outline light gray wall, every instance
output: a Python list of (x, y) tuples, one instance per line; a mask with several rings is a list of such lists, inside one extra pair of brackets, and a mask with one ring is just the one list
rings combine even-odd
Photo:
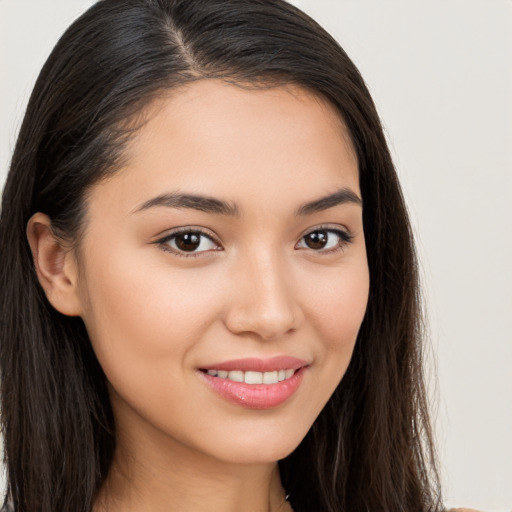
[[(334, 35), (357, 64), (368, 83), (384, 121), (410, 207), (419, 244), (431, 322), (431, 335), (437, 361), (439, 406), (437, 428), (444, 479), (449, 504), (482, 509), (512, 511), (512, 127), (512, 1), (506, 0), (297, 0), (293, 2), (314, 17)], [(93, 2), (86, 0), (0, 0), (0, 180), (5, 175), (7, 164), (30, 90), (39, 70), (60, 34), (76, 15)]]

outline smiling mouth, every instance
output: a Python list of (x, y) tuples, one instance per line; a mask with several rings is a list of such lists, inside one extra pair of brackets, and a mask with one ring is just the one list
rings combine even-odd
[(226, 379), (234, 382), (250, 384), (276, 384), (291, 378), (297, 370), (295, 369), (283, 369), (272, 371), (263, 372), (255, 371), (231, 370), (229, 371), (225, 370), (207, 369), (200, 370), (212, 377), (216, 377), (220, 379)]
[(300, 366), (296, 368), (278, 369), (269, 369), (265, 371), (230, 369), (202, 368), (198, 373), (206, 385), (217, 394), (228, 401), (244, 408), (265, 410), (277, 407), (290, 399), (300, 386), (309, 365)]

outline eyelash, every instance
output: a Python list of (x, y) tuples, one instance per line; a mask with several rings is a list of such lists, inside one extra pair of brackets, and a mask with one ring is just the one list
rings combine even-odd
[[(199, 257), (210, 251), (189, 252), (173, 249), (168, 246), (170, 241), (183, 234), (193, 234), (203, 236), (218, 246), (221, 246), (211, 235), (199, 228), (187, 228), (189, 227), (176, 230), (162, 238), (154, 242), (163, 250), (179, 257), (192, 258)], [(319, 254), (332, 254), (343, 250), (346, 246), (352, 242), (353, 235), (346, 231), (329, 227), (319, 226), (303, 235), (301, 241), (311, 234), (319, 232), (325, 232), (329, 234), (336, 234), (339, 238), (339, 242), (335, 247), (325, 250), (316, 250), (305, 247)], [(221, 249), (214, 249), (216, 251)]]
[(200, 235), (206, 238), (216, 245), (221, 245), (215, 241), (213, 237), (204, 231), (199, 228), (182, 228), (176, 230), (162, 238), (156, 241), (155, 244), (159, 245), (164, 252), (169, 252), (179, 257), (192, 258), (198, 257), (204, 255), (205, 252), (209, 252), (211, 251), (188, 252), (173, 249), (169, 247), (168, 243), (180, 235), (187, 234), (193, 234)]

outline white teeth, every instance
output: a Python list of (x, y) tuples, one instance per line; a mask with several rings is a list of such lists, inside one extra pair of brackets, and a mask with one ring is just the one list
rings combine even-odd
[(262, 384), (263, 382), (263, 373), (254, 371), (246, 371), (245, 374), (244, 378), (244, 382), (250, 384)]
[(264, 371), (262, 380), (264, 384), (273, 384), (278, 382), (278, 371), (273, 371), (271, 372), (265, 372)]
[(275, 384), (284, 380), (288, 379), (294, 375), (295, 371), (294, 369), (284, 369), (268, 372), (246, 371), (235, 370), (231, 371), (209, 369), (207, 372), (208, 375), (224, 379), (226, 378), (235, 382), (244, 382), (248, 384)]
[(228, 376), (229, 380), (231, 380), (237, 382), (244, 382), (244, 373), (243, 371), (239, 371), (233, 370), (235, 371), (229, 371)]

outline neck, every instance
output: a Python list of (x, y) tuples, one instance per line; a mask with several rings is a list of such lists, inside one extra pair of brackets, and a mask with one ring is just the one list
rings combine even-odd
[(118, 432), (116, 451), (111, 469), (95, 503), (94, 512), (196, 512), (203, 509), (212, 512), (287, 512), (292, 510), (285, 500), (285, 494), (281, 485), (277, 463), (259, 464), (235, 464), (212, 458), (168, 438), (148, 437), (135, 437), (137, 443), (133, 442), (134, 437)]

